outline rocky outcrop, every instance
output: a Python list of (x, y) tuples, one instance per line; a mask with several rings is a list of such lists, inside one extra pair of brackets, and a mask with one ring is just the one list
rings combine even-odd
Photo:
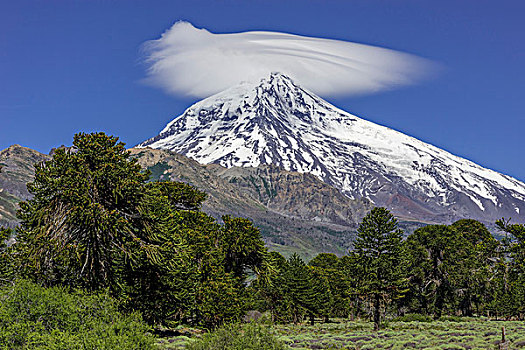
[(26, 184), (34, 179), (34, 165), (47, 160), (51, 157), (31, 149), (17, 145), (13, 145), (6, 149), (0, 151), (0, 164), (3, 168), (0, 172), (0, 225), (11, 226), (16, 225), (16, 213), (19, 201), (29, 199), (31, 196), (27, 189)]

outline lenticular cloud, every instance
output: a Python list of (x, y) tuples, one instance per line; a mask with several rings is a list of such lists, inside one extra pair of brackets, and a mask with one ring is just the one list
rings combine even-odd
[(235, 85), (243, 81), (257, 81), (273, 72), (278, 72), (288, 75), (299, 84), (320, 95), (328, 96), (364, 94), (377, 92), (415, 83), (428, 73), (432, 65), (429, 61), (407, 54), (383, 48), (343, 41), (301, 36), (283, 33), (258, 31), (226, 34), (215, 34), (203, 29), (198, 29), (187, 22), (177, 22), (157, 40), (147, 42), (144, 46), (148, 68), (148, 76), (147, 81), (177, 95), (187, 95), (201, 98), (206, 97)]

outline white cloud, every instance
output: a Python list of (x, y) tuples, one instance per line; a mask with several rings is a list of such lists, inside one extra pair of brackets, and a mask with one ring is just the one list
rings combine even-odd
[(144, 46), (148, 68), (148, 76), (147, 81), (173, 94), (206, 97), (235, 85), (243, 81), (253, 81), (266, 77), (272, 72), (280, 72), (289, 76), (300, 85), (322, 96), (366, 94), (373, 93), (415, 83), (432, 71), (434, 66), (430, 61), (408, 54), (378, 47), (343, 41), (301, 36), (276, 32), (251, 32), (215, 34), (203, 29), (198, 29), (189, 23), (180, 21), (176, 23), (157, 40), (147, 42)]

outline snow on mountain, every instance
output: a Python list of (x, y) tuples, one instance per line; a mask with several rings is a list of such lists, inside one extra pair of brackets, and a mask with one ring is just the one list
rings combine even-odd
[(276, 165), (289, 170), (312, 173), (352, 198), (364, 197), (379, 205), (386, 206), (398, 215), (423, 220), (446, 222), (463, 217), (491, 221), (504, 216), (523, 220), (525, 216), (525, 184), (509, 176), (501, 174), (391, 129), (365, 120), (339, 109), (299, 86), (286, 76), (279, 73), (274, 73), (256, 84), (244, 83), (207, 98), (193, 105), (167, 125), (158, 136), (143, 142), (138, 146), (172, 150), (194, 159), (203, 164), (216, 163), (225, 166), (257, 167), (262, 164)]

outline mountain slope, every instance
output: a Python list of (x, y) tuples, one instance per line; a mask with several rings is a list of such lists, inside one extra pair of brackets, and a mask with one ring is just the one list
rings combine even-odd
[(242, 84), (196, 103), (167, 125), (158, 136), (143, 142), (138, 146), (171, 150), (185, 155), (203, 164), (215, 163), (227, 167), (257, 167), (263, 164), (278, 166), (288, 170), (312, 174), (338, 189), (351, 198), (367, 198), (377, 205), (386, 206), (399, 216), (445, 223), (465, 217), (491, 222), (503, 216), (525, 221), (525, 184), (509, 176), (503, 175), (396, 131), (364, 120), (339, 109), (295, 84), (288, 77), (274, 72), (270, 77), (257, 84)]
[(34, 180), (34, 164), (50, 159), (50, 156), (42, 154), (31, 149), (17, 145), (13, 145), (6, 149), (0, 151), (0, 164), (3, 168), (0, 172), (0, 225), (14, 226), (16, 222), (15, 214), (18, 207), (17, 205), (19, 201), (29, 199), (30, 195), (26, 187), (26, 183)]
[(249, 194), (269, 209), (287, 216), (320, 222), (333, 223), (348, 226), (355, 226), (366, 214), (373, 207), (369, 201), (360, 199), (351, 200), (336, 189), (324, 183), (314, 176), (307, 173), (290, 172), (274, 166), (261, 166), (254, 168), (242, 168), (238, 167), (226, 168), (219, 166), (208, 165), (207, 169), (232, 184), (239, 190)]
[(352, 200), (343, 195), (339, 191), (324, 183), (312, 175), (286, 171), (277, 167), (241, 168), (235, 167), (228, 169), (215, 164), (203, 165), (187, 157), (169, 151), (144, 148), (142, 149), (130, 149), (132, 155), (144, 169), (149, 169), (152, 173), (152, 180), (164, 180), (181, 181), (192, 184), (208, 194), (208, 198), (203, 205), (203, 211), (219, 219), (225, 214), (250, 218), (260, 228), (264, 239), (270, 249), (279, 251), (287, 256), (294, 251), (309, 259), (319, 252), (332, 252), (338, 254), (344, 254), (352, 244), (357, 224), (372, 207), (368, 200)]

